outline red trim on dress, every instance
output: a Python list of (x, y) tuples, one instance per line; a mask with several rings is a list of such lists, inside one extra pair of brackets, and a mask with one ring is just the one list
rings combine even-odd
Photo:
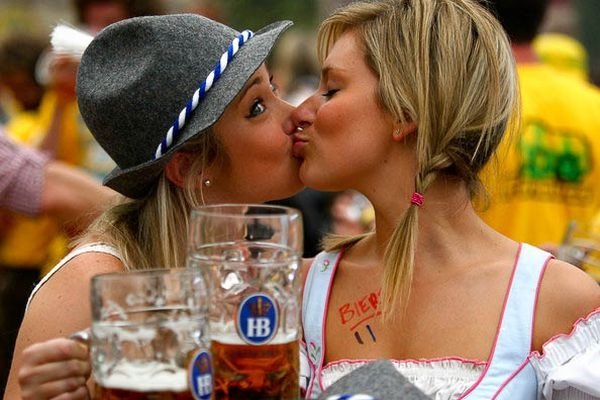
[(505, 382), (501, 384), (497, 391), (493, 394), (492, 400), (496, 399), (499, 394), (501, 394), (501, 393), (505, 386), (507, 386), (523, 369), (523, 368), (529, 364), (529, 358), (526, 358), (522, 363), (509, 377)]
[(516, 258), (513, 267), (510, 279), (506, 291), (503, 305), (502, 310), (495, 337), (490, 354), (488, 358), (486, 367), (476, 382), (457, 399), (463, 399), (468, 395), (475, 390), (475, 389), (481, 382), (485, 377), (489, 369), (495, 354), (497, 342), (499, 337), (507, 305), (511, 291), (518, 264), (520, 259), (522, 248), (522, 243), (519, 243), (519, 246)]
[(335, 277), (335, 274), (340, 263), (343, 257), (344, 251), (346, 249), (342, 249), (337, 257), (336, 263), (334, 265), (331, 273), (324, 310), (322, 322), (321, 351), (321, 356), (319, 364), (320, 366), (318, 373), (317, 379), (321, 389), (321, 392), (325, 390), (324, 386), (322, 382), (322, 372), (326, 346), (325, 347), (326, 337), (326, 324), (331, 291)]
[(590, 312), (587, 316), (578, 318), (573, 324), (573, 328), (568, 334), (560, 333), (553, 336), (545, 342), (542, 346), (542, 351), (541, 355), (537, 350), (530, 352), (529, 359), (535, 357), (541, 360), (545, 355), (545, 347), (552, 342), (564, 338), (569, 338), (573, 336), (576, 332), (577, 326), (582, 322), (587, 321), (594, 317), (598, 314), (600, 314), (600, 306)]
[(550, 261), (555, 257), (549, 256), (546, 260), (541, 270), (536, 289), (534, 308), (532, 315), (531, 328), (531, 335), (530, 352), (533, 348), (534, 332), (534, 327), (536, 319), (537, 311), (537, 305), (539, 300), (539, 296), (541, 288), (541, 283), (545, 274), (546, 269)]

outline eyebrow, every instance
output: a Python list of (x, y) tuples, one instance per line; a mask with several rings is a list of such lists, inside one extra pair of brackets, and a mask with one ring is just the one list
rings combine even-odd
[(257, 76), (251, 81), (246, 84), (240, 92), (239, 97), (239, 103), (244, 98), (251, 87), (261, 84), (263, 80), (261, 76)]
[(323, 80), (327, 80), (327, 79), (331, 73), (332, 72), (342, 73), (342, 74), (347, 70), (345, 68), (334, 66), (329, 65), (322, 68), (321, 73), (321, 77)]

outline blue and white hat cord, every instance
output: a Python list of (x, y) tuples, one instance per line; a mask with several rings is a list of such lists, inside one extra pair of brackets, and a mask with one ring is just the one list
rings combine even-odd
[(252, 31), (248, 30), (244, 30), (239, 36), (235, 38), (214, 68), (193, 95), (192, 99), (187, 103), (185, 108), (181, 110), (177, 118), (157, 148), (153, 159), (159, 159), (171, 146), (178, 137), (181, 129), (185, 124), (192, 113), (197, 107), (201, 100), (205, 97), (207, 92), (211, 89), (213, 85), (221, 76), (223, 72), (229, 64), (241, 46), (245, 43), (254, 35)]

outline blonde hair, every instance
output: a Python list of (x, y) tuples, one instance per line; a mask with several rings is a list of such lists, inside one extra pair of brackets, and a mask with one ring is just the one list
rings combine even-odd
[(102, 214), (74, 244), (101, 242), (114, 246), (121, 256), (126, 269), (131, 270), (159, 268), (172, 268), (185, 266), (187, 245), (186, 241), (191, 208), (202, 204), (198, 183), (203, 169), (208, 165), (224, 155), (222, 147), (215, 134), (209, 130), (200, 135), (184, 146), (182, 152), (197, 154), (189, 167), (184, 188), (179, 187), (168, 180), (163, 171), (152, 191), (144, 198), (135, 200), (125, 199)]
[[(472, 197), (482, 189), (478, 175), (501, 141), (512, 112), (517, 109), (518, 99), (516, 71), (509, 42), (499, 22), (474, 0), (380, 0), (382, 1), (353, 3), (336, 11), (321, 24), (318, 35), (318, 55), (322, 64), (337, 39), (344, 33), (352, 30), (363, 47), (366, 63), (379, 78), (378, 99), (381, 107), (401, 123), (417, 122), (416, 147), (417, 172), (414, 191), (424, 194), (433, 181), (441, 174), (463, 180)], [(417, 243), (418, 207), (411, 205), (404, 214), (388, 242), (385, 253), (385, 265), (382, 292), (383, 318), (391, 317), (392, 307), (400, 300), (403, 311), (410, 295)], [(337, 246), (355, 242), (357, 238), (350, 238)]]

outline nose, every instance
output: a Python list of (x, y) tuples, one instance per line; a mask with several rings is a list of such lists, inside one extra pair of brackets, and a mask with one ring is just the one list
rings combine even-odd
[(315, 100), (315, 94), (304, 101), (304, 102), (299, 105), (291, 112), (290, 116), (284, 125), (284, 130), (286, 134), (291, 135), (295, 133), (298, 126), (299, 127), (306, 128), (314, 123), (317, 107), (317, 103)]

